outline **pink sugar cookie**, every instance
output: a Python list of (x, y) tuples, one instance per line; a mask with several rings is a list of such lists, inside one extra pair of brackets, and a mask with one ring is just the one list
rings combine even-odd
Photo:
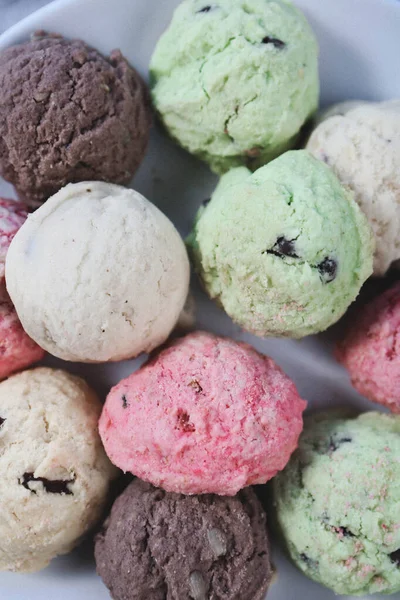
[(140, 369), (114, 387), (108, 395), (99, 423), (100, 433), (107, 453), (113, 463), (122, 469), (169, 491), (188, 494), (210, 493), (233, 495), (246, 486), (264, 483), (283, 469), (297, 445), (299, 435), (302, 429), (302, 413), (307, 404), (300, 397), (294, 384), (271, 359), (260, 354), (249, 345), (203, 332), (195, 332), (177, 340)]
[(13, 238), (28, 216), (27, 207), (22, 203), (8, 199), (0, 198), (0, 283), (4, 281), (5, 267), (5, 261), (7, 252)]
[(393, 412), (400, 413), (400, 283), (397, 284), (375, 299), (358, 314), (356, 322), (345, 337), (338, 345), (336, 352), (336, 357), (349, 371), (353, 386), (363, 395), (375, 402), (388, 406)]
[(42, 359), (45, 353), (24, 331), (13, 306), (2, 284), (0, 291), (0, 379), (4, 379), (14, 372), (27, 367), (33, 363)]

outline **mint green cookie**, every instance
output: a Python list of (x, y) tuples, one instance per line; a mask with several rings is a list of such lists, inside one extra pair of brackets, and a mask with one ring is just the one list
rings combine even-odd
[(293, 561), (307, 576), (340, 594), (353, 595), (400, 592), (400, 416), (371, 412), (352, 419), (348, 419), (326, 413), (306, 420), (305, 428), (298, 447), (285, 470), (274, 479), (274, 495), (278, 520)]
[(195, 266), (210, 297), (218, 300), (228, 314), (243, 328), (260, 336), (283, 336), (296, 338), (322, 331), (339, 319), (357, 295), (362, 284), (372, 272), (373, 240), (366, 218), (329, 168), (305, 151), (292, 151), (286, 153), (252, 174), (244, 167), (237, 168), (223, 176), (209, 204), (200, 210), (192, 233), (187, 240)]
[(150, 65), (150, 75), (154, 105), (167, 130), (184, 148), (208, 162), (214, 171), (221, 173), (235, 166), (246, 165), (253, 169), (267, 162), (293, 146), (300, 128), (317, 107), (319, 94), (318, 65), (318, 50), (315, 37), (303, 14), (287, 0), (211, 0), (185, 0), (176, 10), (170, 25), (157, 44)]

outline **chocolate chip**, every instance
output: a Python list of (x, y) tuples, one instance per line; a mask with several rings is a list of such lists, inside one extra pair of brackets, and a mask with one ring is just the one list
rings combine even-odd
[(275, 48), (279, 49), (283, 49), (286, 45), (286, 43), (279, 39), (268, 36), (265, 36), (262, 41), (262, 43), (267, 44), (273, 44)]
[(198, 11), (196, 12), (199, 13), (207, 13), (211, 11), (212, 9), (212, 7), (210, 6), (206, 6), (204, 7)]
[(0, 429), (1, 429), (3, 425), (6, 420), (5, 418), (0, 417)]
[(125, 394), (123, 394), (122, 397), (122, 406), (125, 410), (128, 406), (128, 403), (127, 398)]
[(187, 412), (183, 411), (184, 410), (179, 409), (177, 413), (177, 422), (176, 429), (182, 430), (186, 433), (190, 433), (195, 431), (195, 429), (194, 425), (190, 422), (190, 418)]
[(333, 258), (326, 257), (326, 258), (316, 266), (320, 274), (321, 278), (324, 283), (328, 283), (332, 281), (336, 278), (338, 264)]
[(343, 534), (343, 536), (348, 537), (355, 537), (355, 533), (354, 535), (348, 528), (344, 527), (339, 527), (339, 533)]
[(390, 560), (399, 567), (400, 567), (400, 549), (397, 550), (389, 554)]
[(197, 393), (199, 393), (203, 391), (203, 389), (197, 380), (193, 379), (188, 385), (193, 388), (196, 392)]
[(274, 255), (275, 256), (281, 257), (285, 256), (293, 258), (299, 258), (295, 251), (295, 243), (294, 245), (295, 239), (289, 240), (282, 236), (278, 238), (276, 242), (272, 248), (265, 251), (265, 253)]
[(339, 439), (335, 440), (332, 438), (330, 438), (330, 442), (328, 450), (330, 452), (335, 452), (342, 444), (347, 443), (351, 443), (352, 441), (353, 440), (349, 437), (344, 437)]
[(67, 486), (75, 482), (75, 478), (68, 480), (50, 480), (46, 478), (38, 477), (34, 477), (34, 474), (31, 472), (25, 472), (19, 482), (26, 489), (30, 491), (35, 494), (37, 493), (35, 489), (31, 489), (29, 486), (29, 482), (41, 482), (46, 492), (54, 494), (58, 494), (73, 495), (73, 492)]
[(212, 198), (208, 198), (204, 200), (203, 200), (201, 204), (204, 208), (205, 207), (210, 203), (211, 199)]
[(318, 561), (315, 560), (310, 558), (309, 556), (304, 553), (301, 553), (300, 555), (300, 559), (306, 564), (308, 568), (314, 570), (318, 568)]

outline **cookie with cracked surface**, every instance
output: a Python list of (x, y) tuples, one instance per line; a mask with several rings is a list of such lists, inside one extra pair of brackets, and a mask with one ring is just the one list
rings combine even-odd
[(162, 600), (167, 597), (172, 600), (190, 599), (195, 600), (263, 600), (272, 577), (265, 514), (252, 488), (244, 490), (234, 497), (222, 497), (211, 495), (190, 497), (166, 492), (140, 480), (134, 480), (116, 501), (101, 533), (96, 537), (95, 552), (97, 571), (109, 589), (114, 600)]
[(275, 478), (273, 486), (277, 518), (291, 557), (300, 570), (312, 579), (343, 595), (386, 594), (400, 592), (400, 524), (399, 520), (400, 492), (400, 416), (369, 412), (353, 418), (329, 413), (318, 414), (307, 419), (298, 447), (284, 471)]
[(357, 295), (363, 283), (372, 271), (373, 240), (366, 218), (329, 168), (315, 159), (307, 151), (290, 151), (253, 173), (244, 167), (233, 169), (222, 177), (209, 203), (199, 210), (192, 232), (187, 241), (195, 267), (210, 297), (217, 300), (234, 320), (245, 329), (260, 336), (275, 336), (298, 338), (324, 330), (340, 318)]
[(245, 486), (266, 482), (285, 466), (297, 444), (298, 437), (302, 429), (302, 413), (306, 404), (300, 397), (293, 383), (273, 361), (246, 344), (204, 332), (194, 332), (176, 341), (153, 358), (143, 367), (115, 386), (108, 395), (99, 423), (99, 429), (107, 454), (118, 467), (169, 491), (189, 494), (210, 493), (233, 495)]
[(119, 51), (115, 51), (107, 58), (80, 40), (70, 40), (41, 32), (30, 41), (8, 48), (0, 53), (0, 174), (15, 187), (20, 197), (34, 205), (38, 205), (68, 183), (93, 179), (121, 184), (128, 183), (142, 161), (148, 142), (150, 123), (150, 104), (145, 86), (137, 72), (128, 63)]
[(167, 131), (182, 146), (208, 163), (215, 172), (222, 173), (236, 166), (243, 165), (256, 169), (294, 145), (300, 129), (317, 108), (319, 92), (317, 42), (309, 25), (302, 13), (287, 0), (215, 0), (211, 5), (201, 0), (186, 0), (178, 6), (167, 30), (159, 40), (151, 60), (150, 71), (153, 103)]
[(357, 313), (357, 318), (347, 332), (345, 338), (338, 343), (336, 351), (336, 357), (347, 369), (350, 375), (353, 386), (363, 395), (375, 402), (385, 405), (394, 412), (400, 413), (400, 282), (395, 285), (375, 299)]
[(102, 406), (97, 397), (84, 381), (63, 371), (46, 368), (37, 368), (14, 375), (0, 384), (0, 502), (2, 509), (0, 532), (2, 540), (0, 547), (0, 570), (31, 572), (44, 568), (57, 555), (69, 552), (102, 515), (108, 495), (109, 483), (117, 472), (107, 459), (97, 431), (97, 422)]

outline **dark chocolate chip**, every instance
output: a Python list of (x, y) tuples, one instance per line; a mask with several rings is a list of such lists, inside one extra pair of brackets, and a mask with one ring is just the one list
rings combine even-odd
[(73, 495), (73, 492), (69, 489), (68, 485), (74, 483), (75, 479), (67, 480), (50, 480), (46, 478), (38, 477), (34, 477), (34, 474), (31, 472), (25, 472), (19, 482), (26, 489), (35, 494), (37, 493), (36, 490), (30, 488), (29, 485), (30, 482), (41, 482), (46, 492), (54, 494), (58, 494)]
[(204, 7), (198, 11), (196, 12), (199, 13), (206, 13), (212, 10), (212, 7), (210, 6), (206, 6)]
[(179, 409), (177, 415), (177, 423), (176, 428), (181, 430), (185, 432), (186, 433), (190, 433), (195, 431), (195, 429), (194, 425), (190, 422), (190, 418), (187, 412), (183, 411), (184, 410)]
[(400, 549), (397, 550), (389, 554), (390, 560), (399, 567), (400, 567)]
[(5, 418), (0, 417), (0, 429), (1, 429), (3, 425), (6, 420)]
[(196, 392), (197, 393), (199, 393), (203, 391), (203, 389), (197, 380), (193, 379), (188, 385), (192, 387)]
[(125, 410), (128, 406), (128, 403), (127, 398), (125, 394), (123, 394), (122, 397), (122, 405)]
[(299, 258), (295, 251), (295, 243), (294, 245), (295, 239), (289, 240), (282, 236), (278, 238), (276, 242), (272, 248), (265, 251), (265, 253), (274, 255), (279, 257), (283, 257), (285, 256), (293, 258)]
[(208, 198), (204, 200), (203, 200), (201, 204), (204, 208), (205, 207), (210, 203), (211, 199), (212, 198)]
[(268, 36), (265, 36), (262, 41), (262, 43), (267, 44), (273, 44), (275, 48), (279, 49), (283, 49), (286, 45), (286, 43), (279, 39)]
[(309, 556), (304, 553), (301, 553), (300, 555), (300, 559), (306, 564), (308, 568), (314, 570), (318, 568), (318, 561), (315, 560), (310, 558)]
[(346, 537), (355, 537), (355, 533), (354, 535), (348, 528), (344, 527), (339, 527), (339, 533), (341, 533)]
[(336, 278), (337, 270), (338, 266), (336, 260), (331, 258), (327, 257), (316, 266), (320, 274), (321, 278), (324, 283), (328, 283), (332, 281)]
[(345, 437), (334, 440), (333, 438), (330, 438), (330, 442), (328, 450), (330, 452), (335, 452), (342, 444), (347, 443), (351, 443), (352, 439), (349, 437)]

